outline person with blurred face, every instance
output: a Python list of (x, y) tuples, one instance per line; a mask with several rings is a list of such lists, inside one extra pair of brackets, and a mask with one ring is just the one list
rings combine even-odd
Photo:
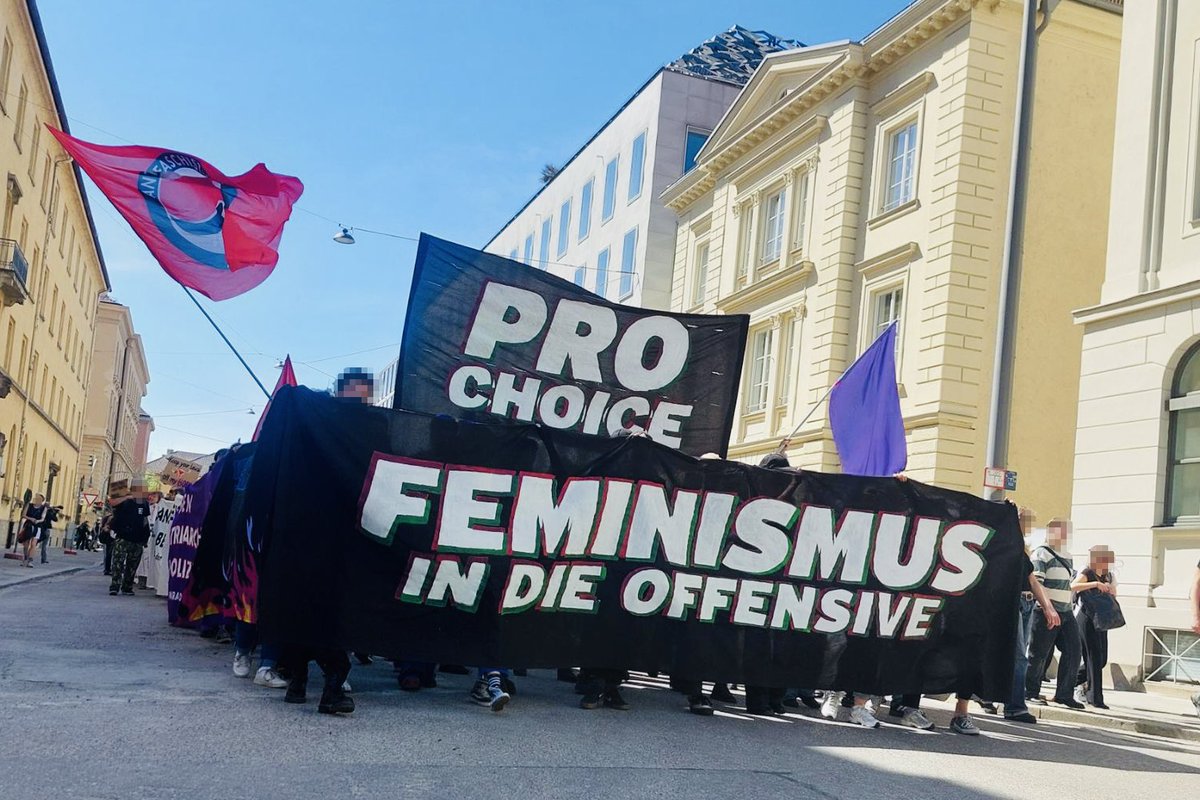
[[(1097, 629), (1091, 616), (1084, 612), (1084, 605), (1080, 603), (1075, 614), (1080, 633), (1083, 649), (1083, 666), (1079, 674), (1075, 698), (1077, 702), (1086, 702), (1096, 708), (1107, 709), (1103, 696), (1103, 669), (1107, 662), (1108, 640), (1107, 631)], [(1116, 584), (1110, 568), (1115, 558), (1113, 551), (1103, 544), (1090, 548), (1088, 567), (1081, 571), (1072, 582), (1072, 589), (1079, 594), (1091, 591), (1116, 596)]]
[(1061, 651), (1053, 703), (1081, 710), (1085, 706), (1074, 699), (1073, 692), (1081, 659), (1080, 631), (1073, 612), (1073, 594), (1071, 583), (1074, 577), (1074, 569), (1069, 555), (1063, 555), (1070, 535), (1070, 520), (1052, 519), (1047, 526), (1046, 544), (1036, 548), (1032, 555), (1033, 575), (1040, 582), (1059, 617), (1061, 624), (1055, 629), (1044, 616), (1034, 616), (1027, 656), (1028, 665), (1025, 685), (1026, 701), (1045, 706), (1047, 701), (1040, 694), (1041, 681), (1055, 647)]
[(33, 553), (37, 545), (42, 526), (49, 509), (42, 494), (36, 494), (25, 510), (20, 531), (18, 535), (18, 541), (23, 547), (22, 566), (33, 568)]
[(109, 591), (109, 595), (118, 595), (118, 590), (125, 595), (134, 595), (133, 584), (136, 571), (150, 536), (150, 522), (151, 508), (146, 496), (146, 488), (143, 481), (135, 479), (131, 484), (129, 495), (109, 501), (113, 508), (112, 530), (115, 537), (112, 556), (112, 575)]

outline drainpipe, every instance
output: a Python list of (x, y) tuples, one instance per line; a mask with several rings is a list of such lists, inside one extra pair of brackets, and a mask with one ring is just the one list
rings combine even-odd
[[(988, 437), (985, 461), (986, 467), (1005, 467), (1008, 455), (1012, 386), (1013, 361), (1019, 296), (1020, 274), (1028, 179), (1029, 149), (1036, 62), (1037, 35), (1048, 22), (1051, 3), (1046, 3), (1046, 13), (1041, 26), (1036, 25), (1039, 0), (1025, 0), (1018, 77), (1017, 112), (1014, 127), (1012, 162), (1006, 218), (1005, 239), (1000, 276), (1001, 288), (998, 307), (996, 336), (997, 350), (994, 364), (988, 422)], [(1003, 500), (1005, 490), (984, 488), (983, 497), (994, 500)]]

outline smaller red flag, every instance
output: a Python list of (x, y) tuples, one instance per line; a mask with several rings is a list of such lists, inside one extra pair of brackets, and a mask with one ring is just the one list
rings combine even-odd
[(107, 146), (85, 142), (47, 125), (49, 131), (123, 216), (171, 278), (215, 300), (229, 299), (253, 288), (269, 277), (278, 260), (278, 248), (283, 228), (304, 188), (298, 178), (272, 173), (261, 162), (243, 175), (229, 177), (204, 160), (184, 153), (148, 146)]
[(285, 359), (280, 375), (271, 397), (268, 401), (260, 418), (251, 441), (256, 441), (260, 434), (263, 423), (267, 416), (270, 410), (271, 400), (280, 389), (285, 386), (296, 386), (298, 385), (290, 358), (289, 354)]

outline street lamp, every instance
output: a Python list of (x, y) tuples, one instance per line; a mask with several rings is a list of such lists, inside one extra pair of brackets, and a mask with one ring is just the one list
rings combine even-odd
[(350, 245), (355, 244), (355, 239), (351, 234), (349, 229), (343, 226), (338, 233), (333, 238), (334, 241), (341, 244)]

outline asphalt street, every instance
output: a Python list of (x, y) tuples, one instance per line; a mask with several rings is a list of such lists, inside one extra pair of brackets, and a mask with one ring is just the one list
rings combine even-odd
[(803, 713), (775, 719), (754, 718), (729, 708), (708, 719), (687, 714), (682, 697), (643, 677), (626, 692), (633, 711), (580, 710), (570, 687), (542, 670), (517, 679), (519, 692), (500, 715), (468, 703), (469, 677), (439, 675), (439, 688), (409, 695), (398, 691), (387, 663), (355, 668), (351, 676), (358, 711), (348, 718), (318, 715), (314, 697), (303, 707), (282, 703), (283, 691), (261, 688), (230, 674), (232, 649), (166, 626), (164, 601), (146, 590), (133, 597), (109, 597), (97, 566), (83, 571), (0, 589), (0, 741), (4, 742), (0, 799), (149, 800), (176, 798), (555, 798), (790, 798), (1089, 798), (1194, 797), (1200, 782), (1200, 744), (1044, 722), (1030, 727), (978, 715), (982, 736), (971, 738), (949, 733), (945, 711), (929, 711), (939, 730), (927, 733), (887, 724), (873, 731)]

